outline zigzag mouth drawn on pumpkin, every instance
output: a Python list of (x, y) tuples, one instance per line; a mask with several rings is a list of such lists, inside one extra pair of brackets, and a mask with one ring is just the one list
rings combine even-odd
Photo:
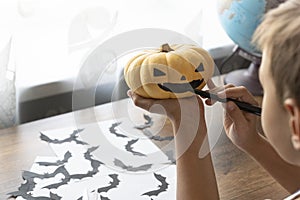
[(204, 81), (204, 79), (197, 79), (199, 80), (194, 80), (190, 82), (186, 83), (164, 83), (158, 84), (159, 87), (164, 90), (169, 92), (176, 93), (183, 93), (189, 91), (193, 92), (194, 90), (195, 89), (201, 85)]

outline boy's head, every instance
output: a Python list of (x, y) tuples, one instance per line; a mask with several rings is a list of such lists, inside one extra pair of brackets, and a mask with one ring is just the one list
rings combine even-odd
[(262, 119), (262, 125), (266, 135), (275, 148), (283, 158), (292, 163), (300, 165), (300, 0), (288, 0), (277, 8), (268, 12), (254, 34), (254, 41), (263, 52), (263, 57), (260, 69), (260, 78), (264, 91)]

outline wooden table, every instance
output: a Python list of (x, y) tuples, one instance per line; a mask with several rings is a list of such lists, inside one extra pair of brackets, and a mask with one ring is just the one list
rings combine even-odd
[[(29, 170), (36, 156), (41, 155), (45, 156), (53, 154), (47, 144), (39, 140), (39, 131), (75, 126), (74, 113), (76, 113), (77, 119), (77, 123), (88, 123), (102, 120), (111, 119), (113, 115), (112, 109), (113, 105), (122, 106), (129, 103), (127, 99), (113, 103), (110, 103), (99, 106), (92, 110), (88, 109), (78, 111), (49, 118), (6, 129), (0, 130), (0, 146), (1, 150), (0, 157), (0, 199), (7, 199), (6, 193), (16, 190), (22, 182), (21, 174), (22, 170)], [(269, 176), (267, 172), (248, 156), (235, 147), (228, 139), (223, 132), (212, 152), (213, 159), (221, 198), (225, 200), (232, 199), (277, 199), (281, 199), (287, 195), (287, 192)], [(166, 126), (165, 132), (171, 133), (171, 128)], [(90, 113), (95, 113), (95, 117)]]

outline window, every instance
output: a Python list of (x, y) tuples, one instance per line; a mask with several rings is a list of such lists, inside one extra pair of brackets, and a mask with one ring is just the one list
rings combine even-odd
[(12, 0), (8, 1), (1, 1), (0, 10), (0, 32), (8, 31), (13, 37), (15, 48), (15, 59), (17, 70), (17, 78), (16, 83), (23, 100), (42, 97), (54, 93), (64, 92), (65, 90), (72, 89), (72, 84), (62, 86), (55, 88), (50, 88), (34, 93), (27, 93), (28, 95), (22, 96), (22, 91), (36, 86), (45, 85), (56, 82), (72, 80), (76, 77), (79, 67), (83, 60), (94, 46), (103, 40), (121, 32), (139, 28), (161, 28), (173, 30), (186, 35), (202, 45), (207, 49), (232, 43), (219, 24), (216, 10), (215, 1), (193, 0), (103, 0)]

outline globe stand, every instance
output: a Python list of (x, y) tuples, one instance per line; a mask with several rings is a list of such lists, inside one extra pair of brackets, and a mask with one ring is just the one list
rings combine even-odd
[(259, 67), (261, 63), (261, 57), (260, 55), (256, 55), (250, 54), (242, 49), (238, 47), (237, 51), (238, 55), (239, 55), (248, 60), (253, 62), (249, 65), (248, 69), (244, 69), (233, 71), (229, 73), (226, 75), (224, 80), (225, 84), (231, 83), (232, 84), (236, 86), (244, 86), (255, 96), (262, 96), (263, 94), (263, 90), (258, 77), (258, 73)]

